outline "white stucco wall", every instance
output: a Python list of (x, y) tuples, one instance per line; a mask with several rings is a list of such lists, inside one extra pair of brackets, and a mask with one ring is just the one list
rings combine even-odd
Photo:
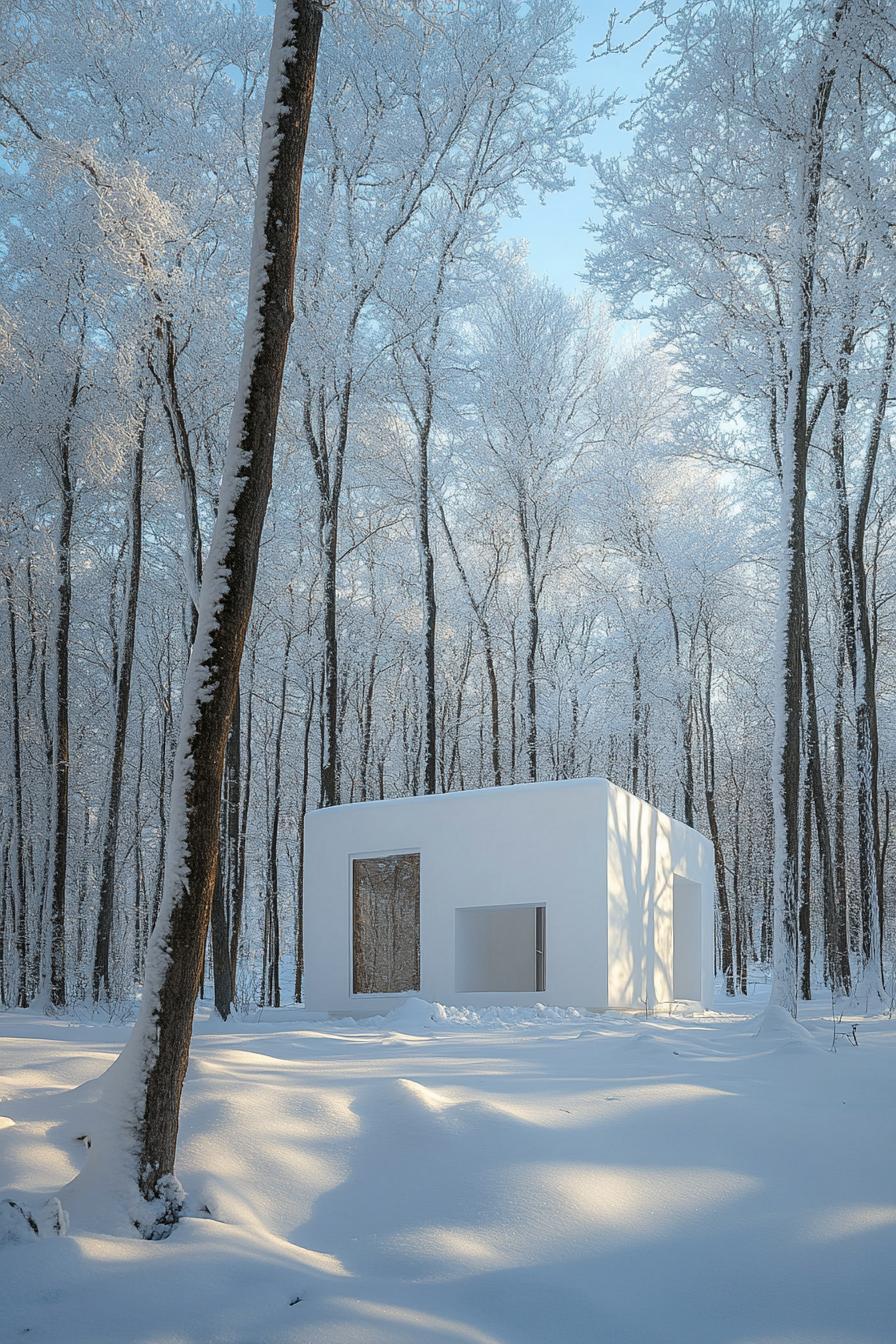
[[(352, 994), (351, 867), (353, 858), (412, 851), (420, 853), (420, 995), (430, 1000), (479, 1006), (497, 1002), (524, 1005), (539, 1001), (560, 1006), (641, 1008), (646, 997), (652, 1006), (673, 1001), (673, 880), (676, 873), (701, 886), (703, 1003), (711, 1004), (714, 894), (711, 844), (703, 837), (603, 779), (516, 786), (344, 806), (310, 813), (306, 819), (305, 913), (305, 1003), (313, 1009), (357, 1014), (386, 1011), (402, 996)], [(546, 906), (546, 984), (543, 992), (502, 990), (476, 992), (458, 987), (455, 970), (456, 910), (466, 907), (491, 907), (506, 904)]]
[(701, 897), (703, 986), (701, 1000), (705, 1006), (711, 1006), (713, 983), (713, 918), (714, 886), (712, 848), (708, 839), (615, 785), (607, 784), (607, 839), (608, 1005), (616, 1007), (643, 1007), (646, 999), (652, 1007), (674, 1001), (673, 968), (673, 897), (675, 873), (701, 886)]
[(352, 1013), (385, 1011), (396, 1002), (393, 996), (351, 994), (351, 860), (365, 855), (420, 851), (420, 906), (421, 996), (434, 1001), (483, 1005), (496, 1002), (496, 993), (458, 992), (455, 982), (455, 912), (459, 907), (544, 903), (548, 935), (545, 992), (500, 992), (501, 1003), (602, 1006), (607, 978), (606, 907), (602, 892), (606, 861), (606, 783), (602, 779), (526, 785), (351, 805), (309, 813), (306, 819), (305, 917), (305, 1003), (312, 1009)]

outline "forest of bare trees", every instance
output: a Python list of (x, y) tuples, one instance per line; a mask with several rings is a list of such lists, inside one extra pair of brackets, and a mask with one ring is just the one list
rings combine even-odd
[[(888, 842), (896, 766), (896, 475), (891, 434), (896, 27), (885, 0), (772, 6), (683, 4), (672, 18), (651, 4), (597, 48), (635, 61), (656, 41), (665, 51), (631, 115), (629, 152), (587, 163), (585, 144), (613, 108), (575, 91), (568, 69), (576, 14), (567, 2), (479, 0), (464, 7), (418, 4), (392, 23), (387, 7), (336, 5), (325, 13), (302, 191), (302, 225), (276, 443), (265, 425), (273, 483), (238, 683), (241, 636), (226, 648), (227, 721), (213, 733), (223, 798), (211, 800), (217, 848), (199, 883), (211, 907), (202, 986), (220, 1010), (302, 997), (302, 821), (308, 808), (394, 795), (603, 774), (709, 834), (716, 851), (718, 968), (731, 995), (776, 965), (779, 1003), (830, 992), (888, 1006), (894, 992), (894, 854)], [(189, 752), (180, 722), (189, 657), (203, 633), (201, 606), (228, 484), (224, 461), (240, 366), (270, 22), (246, 6), (155, 0), (132, 22), (119, 6), (44, 0), (4, 7), (0, 99), (3, 164), (0, 339), (0, 598), (5, 672), (0, 718), (0, 996), (7, 1005), (91, 1003), (125, 1014), (146, 977), (146, 948), (169, 882), (194, 880), (164, 866)], [(570, 295), (534, 273), (503, 227), (527, 196), (561, 191), (574, 167), (595, 181), (594, 225), (583, 288)]]

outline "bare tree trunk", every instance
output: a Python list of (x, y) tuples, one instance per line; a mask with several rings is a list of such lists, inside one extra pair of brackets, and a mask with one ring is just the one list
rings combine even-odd
[(110, 956), (119, 818), (135, 643), (142, 554), (142, 496), (145, 435), (148, 406), (144, 405), (132, 466), (130, 510), (130, 560), (125, 619), (115, 692), (115, 715), (112, 756), (100, 872), (99, 901), (92, 983), (94, 1002), (110, 991)]
[(13, 771), (13, 810), (9, 866), (11, 889), (11, 909), (16, 951), (16, 1007), (27, 1007), (26, 895), (24, 845), (22, 767), (21, 756), (21, 727), (16, 620), (12, 589), (12, 578), (8, 569), (4, 568), (3, 577), (6, 591), (9, 638), (11, 702), (10, 724), (12, 739)]
[(799, 916), (800, 951), (800, 997), (805, 1001), (811, 1000), (811, 930), (812, 800), (813, 786), (811, 772), (807, 761), (804, 782), (800, 866), (800, 893)]
[(694, 797), (693, 729), (693, 685), (690, 686), (683, 715), (682, 734), (682, 742), (685, 768), (683, 785), (684, 797), (684, 820), (686, 825), (693, 828), (695, 824)]
[[(463, 587), (477, 622), (482, 640), (489, 691), (491, 742), (491, 758), (493, 782), (496, 787), (502, 784), (500, 744), (499, 695), (491, 628), (485, 613), (484, 602), (475, 598), (449, 527), (443, 504), (439, 500), (439, 513), (448, 545)], [(491, 580), (497, 584), (500, 567), (500, 559), (496, 553), (496, 566)]]
[(132, 1092), (132, 1174), (147, 1205), (138, 1225), (143, 1236), (160, 1236), (179, 1216), (184, 1196), (173, 1175), (181, 1098), (219, 854), (220, 802), (225, 749), (236, 700), (240, 661), (251, 611), (262, 529), (271, 485), (275, 437), (284, 366), (292, 317), (301, 174), (313, 92), (322, 10), (308, 0), (278, 0), (264, 112), (243, 357), (215, 526), (204, 573), (197, 636), (191, 652), (175, 766), (163, 899), (150, 947), (140, 1017), (121, 1061)]
[(156, 334), (161, 356), (161, 368), (157, 366), (151, 355), (148, 362), (150, 371), (160, 390), (162, 405), (181, 482), (186, 525), (188, 554), (185, 558), (185, 575), (192, 611), (190, 642), (195, 640), (197, 624), (199, 595), (202, 581), (202, 538), (199, 517), (198, 489), (193, 453), (183, 412), (177, 378), (177, 360), (178, 356), (172, 320), (160, 312), (158, 316)]
[(57, 564), (57, 618), (55, 642), (56, 682), (54, 740), (53, 857), (50, 897), (50, 943), (49, 998), (53, 1005), (62, 1006), (66, 999), (65, 932), (65, 909), (68, 839), (69, 781), (69, 642), (72, 594), (71, 567), (71, 541), (74, 505), (74, 492), (70, 458), (72, 425), (80, 391), (84, 331), (82, 326), (80, 350), (65, 417), (58, 441), (58, 464), (61, 507)]
[(369, 663), (363, 701), (363, 714), (361, 726), (361, 738), (359, 772), (359, 781), (360, 801), (366, 801), (369, 796), (369, 778), (373, 720), (373, 706), (376, 682), (378, 654), (378, 648), (374, 647)]
[(5, 1007), (9, 1004), (9, 996), (7, 990), (7, 965), (6, 951), (8, 907), (10, 924), (14, 929), (15, 917), (13, 881), (11, 869), (12, 822), (10, 819), (4, 826), (2, 842), (0, 842), (0, 1006)]
[(782, 550), (778, 622), (779, 669), (776, 690), (776, 717), (771, 779), (775, 822), (774, 906), (774, 976), (770, 1003), (797, 1017), (797, 920), (800, 811), (800, 736), (802, 712), (802, 630), (805, 601), (805, 521), (806, 475), (809, 442), (808, 397), (811, 365), (816, 251), (825, 144), (824, 127), (835, 74), (841, 27), (851, 0), (838, 0), (829, 31), (824, 38), (805, 144), (792, 233), (798, 239), (788, 371), (786, 426), (782, 451)]
[(747, 997), (748, 991), (748, 969), (751, 951), (751, 931), (749, 918), (741, 882), (741, 846), (740, 793), (735, 791), (732, 857), (732, 896), (735, 912), (735, 922), (737, 949), (738, 985), (740, 993)]
[[(849, 952), (850, 948), (846, 850), (844, 719), (845, 718), (844, 693), (846, 666), (846, 652), (842, 635), (838, 643), (833, 729), (834, 811), (834, 877), (836, 897), (836, 942), (838, 963), (850, 970)], [(851, 974), (845, 983), (851, 983)]]
[(239, 832), (240, 742), (241, 728), (240, 697), (238, 685), (233, 717), (230, 727), (225, 755), (221, 839), (222, 849), (212, 902), (211, 919), (211, 936), (215, 1010), (223, 1020), (227, 1020), (234, 997), (230, 955), (230, 918), (233, 907), (233, 890), (238, 860)]
[(338, 725), (339, 713), (339, 661), (337, 619), (337, 586), (338, 540), (336, 504), (331, 502), (322, 524), (323, 540), (324, 669), (324, 689), (322, 695), (322, 708), (324, 729), (323, 742), (324, 759), (321, 774), (321, 806), (338, 805), (340, 798)]
[(642, 708), (640, 665), (637, 647), (632, 656), (632, 718), (631, 741), (631, 768), (630, 772), (632, 793), (638, 794), (641, 782), (640, 767), (641, 758)]
[(134, 846), (134, 887), (133, 892), (134, 934), (133, 974), (135, 982), (139, 982), (142, 978), (145, 950), (148, 934), (148, 915), (143, 854), (142, 825), (142, 788), (145, 748), (145, 716), (141, 705), (136, 775)]
[(528, 511), (525, 497), (520, 488), (517, 495), (517, 524), (524, 565), (527, 605), (526, 682), (526, 748), (528, 760), (528, 779), (535, 782), (538, 777), (538, 732), (536, 667), (539, 637), (539, 587), (537, 579), (535, 553), (529, 533)]
[(265, 917), (267, 978), (263, 988), (263, 1002), (269, 1006), (280, 1007), (279, 963), (280, 959), (279, 886), (278, 846), (279, 842), (279, 822), (281, 811), (281, 781), (282, 741), (286, 707), (287, 677), (292, 638), (292, 630), (286, 631), (279, 710), (274, 744), (273, 803), (269, 842), (268, 868), (266, 886)]
[(860, 893), (863, 913), (863, 959), (879, 997), (883, 997), (883, 894), (879, 881), (880, 838), (878, 797), (879, 779), (876, 683), (876, 658), (871, 629), (865, 559), (865, 535), (882, 429), (887, 409), (896, 335), (896, 327), (892, 322), (888, 328), (886, 346), (877, 404), (871, 425), (853, 531), (851, 553), (856, 620), (856, 733)]
[[(818, 856), (822, 887), (827, 965), (830, 979), (835, 992), (849, 993), (851, 979), (848, 952), (838, 939), (836, 885), (822, 769), (821, 746), (816, 697), (814, 663), (810, 637), (808, 603), (806, 601), (803, 624), (803, 663), (805, 702), (806, 767), (809, 778), (808, 792), (814, 812), (818, 844)], [(803, 999), (810, 997), (804, 992)]]
[(297, 1003), (302, 1001), (304, 964), (303, 927), (304, 899), (304, 870), (305, 848), (304, 825), (307, 811), (309, 776), (309, 756), (311, 725), (314, 717), (315, 684), (312, 674), (303, 738), (302, 778), (299, 819), (295, 941), (295, 973), (294, 996)]
[(704, 726), (703, 737), (704, 791), (710, 835), (713, 846), (717, 897), (720, 919), (721, 943), (721, 968), (725, 976), (726, 995), (735, 996), (734, 941), (725, 862), (717, 816), (715, 797), (715, 744), (712, 714), (712, 679), (713, 671), (711, 638), (707, 628), (706, 633), (707, 663), (707, 674), (703, 705)]
[(423, 641), (422, 677), (423, 725), (422, 741), (423, 749), (423, 794), (434, 794), (436, 790), (436, 623), (437, 619), (434, 580), (434, 560), (429, 527), (429, 461), (428, 450), (432, 424), (433, 394), (432, 382), (428, 378), (424, 416), (419, 432), (418, 449), (417, 515), (418, 541), (420, 552)]
[(255, 669), (255, 651), (253, 647), (250, 659), (246, 714), (245, 768), (236, 859), (236, 869), (231, 898), (230, 956), (231, 982), (235, 997), (237, 989), (237, 972), (239, 943), (245, 892), (247, 839), (252, 769), (253, 709), (252, 704)]

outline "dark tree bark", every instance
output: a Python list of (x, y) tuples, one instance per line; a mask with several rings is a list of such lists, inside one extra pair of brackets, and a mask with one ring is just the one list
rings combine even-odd
[(373, 708), (377, 674), (378, 648), (374, 647), (369, 663), (364, 691), (362, 716), (359, 779), (360, 801), (366, 801), (369, 796), (369, 778), (373, 723)]
[[(838, 939), (838, 926), (836, 884), (824, 784), (816, 695), (814, 664), (807, 602), (804, 610), (802, 658), (803, 662), (805, 707), (806, 770), (809, 777), (808, 792), (813, 811), (808, 813), (810, 823), (814, 811), (818, 846), (818, 860), (822, 885), (825, 937), (828, 974), (835, 992), (849, 994), (851, 984), (851, 973), (847, 947)], [(803, 991), (803, 999), (811, 997)]]
[(304, 828), (308, 799), (310, 744), (311, 727), (314, 717), (315, 693), (315, 683), (313, 675), (310, 681), (310, 688), (303, 737), (302, 777), (299, 817), (296, 910), (295, 939), (295, 971), (294, 998), (297, 1003), (301, 1002), (303, 990), (304, 956), (303, 937), (305, 836)]
[(704, 794), (711, 840), (713, 845), (715, 874), (721, 938), (721, 968), (725, 978), (727, 995), (735, 996), (734, 940), (725, 861), (717, 815), (715, 795), (715, 743), (712, 713), (712, 688), (713, 666), (711, 637), (706, 629), (707, 673), (702, 709), (703, 715), (703, 735)]
[(145, 716), (141, 705), (139, 720), (139, 728), (136, 770), (133, 895), (134, 927), (133, 972), (134, 981), (139, 983), (142, 978), (145, 951), (148, 936), (148, 914), (142, 839), (142, 793), (145, 747)]
[(492, 782), (496, 787), (502, 784), (500, 737), (499, 697), (496, 667), (491, 629), (486, 613), (486, 603), (490, 593), (498, 582), (501, 566), (500, 548), (495, 547), (495, 566), (490, 577), (485, 597), (479, 601), (475, 596), (455, 544), (447, 519), (443, 503), (439, 501), (439, 514), (450, 552), (463, 588), (477, 622), (482, 641), (489, 692)]
[(642, 703), (640, 665), (637, 647), (632, 655), (632, 696), (631, 761), (630, 775), (632, 793), (638, 794), (641, 782)]
[(834, 713), (832, 733), (833, 743), (834, 877), (836, 900), (836, 937), (837, 955), (841, 964), (850, 965), (849, 958), (850, 943), (846, 853), (845, 755), (844, 739), (846, 656), (845, 643), (841, 632), (837, 653)]
[(49, 999), (54, 1006), (61, 1006), (66, 1002), (65, 917), (69, 816), (69, 646), (72, 594), (71, 565), (71, 543), (74, 506), (74, 487), (71, 469), (71, 433), (81, 386), (81, 365), (85, 334), (82, 326), (77, 363), (63, 423), (59, 436), (57, 465), (60, 494), (60, 517), (57, 564), (57, 616), (55, 640), (56, 681), (53, 768), (53, 859), (50, 896), (50, 954)]
[(191, 645), (196, 635), (199, 596), (202, 579), (202, 537), (199, 516), (198, 488), (193, 454), (181, 401), (177, 375), (178, 352), (172, 320), (164, 312), (160, 300), (155, 333), (160, 355), (148, 358), (150, 371), (159, 388), (163, 410), (181, 483), (187, 532), (187, 555), (185, 559), (185, 576), (192, 609), (190, 639)]
[(278, 848), (279, 844), (279, 824), (281, 811), (282, 741), (286, 707), (288, 665), (292, 641), (292, 631), (287, 629), (285, 642), (278, 717), (274, 740), (273, 787), (273, 801), (270, 831), (265, 907), (265, 947), (264, 951), (265, 973), (263, 977), (263, 1004), (280, 1008), (280, 986), (279, 973), (280, 951), (279, 878)]
[(417, 522), (421, 564), (421, 582), (423, 638), (422, 680), (423, 722), (422, 744), (423, 750), (423, 792), (430, 795), (436, 793), (436, 629), (437, 615), (434, 576), (434, 558), (430, 536), (429, 491), (429, 445), (433, 415), (433, 389), (431, 377), (427, 377), (424, 413), (418, 432)]
[(693, 698), (693, 688), (691, 683), (683, 712), (682, 729), (682, 745), (684, 760), (684, 778), (683, 783), (684, 805), (684, 820), (686, 825), (693, 828), (695, 824), (695, 814), (694, 801), (695, 793), (693, 747), (693, 719), (694, 715)]
[(236, 869), (231, 898), (230, 955), (231, 983), (235, 997), (237, 990), (237, 968), (245, 889), (247, 836), (251, 789), (253, 730), (253, 695), (255, 668), (255, 651), (253, 647), (250, 663), (248, 680), (246, 714), (245, 767), (237, 848), (235, 857)]
[(250, 274), (250, 291), (239, 392), (234, 410), (216, 523), (205, 568), (197, 634), (190, 659), (175, 769), (163, 901), (151, 944), (141, 1014), (128, 1050), (134, 1079), (134, 1177), (148, 1207), (139, 1228), (144, 1236), (159, 1236), (179, 1215), (183, 1195), (173, 1177), (180, 1106), (219, 854), (220, 802), (225, 750), (236, 701), (240, 662), (252, 605), (261, 536), (271, 485), (276, 428), (285, 359), (292, 319), (302, 166), (312, 101), (322, 10), (308, 0), (278, 0), (268, 86), (263, 114), (259, 182)]
[(799, 918), (800, 950), (800, 995), (805, 1002), (811, 1000), (811, 971), (812, 955), (811, 932), (811, 882), (812, 860), (812, 802), (813, 784), (808, 762), (804, 782), (800, 867)]
[(215, 1008), (222, 1020), (227, 1020), (234, 998), (230, 953), (230, 919), (233, 906), (232, 897), (238, 862), (239, 829), (240, 750), (241, 728), (240, 699), (238, 686), (235, 705), (226, 748), (222, 806), (221, 851), (211, 910), (211, 937)]
[(808, 404), (812, 349), (816, 255), (825, 146), (825, 122), (835, 75), (841, 28), (851, 0), (838, 0), (823, 46), (803, 149), (804, 157), (793, 225), (799, 245), (796, 267), (790, 353), (788, 358), (787, 429), (783, 448), (782, 541), (779, 630), (782, 663), (778, 672), (776, 730), (772, 764), (772, 790), (775, 809), (775, 850), (774, 957), (776, 966), (770, 1002), (797, 1016), (798, 909), (798, 870), (799, 866), (802, 691), (802, 632), (805, 603), (805, 517), (807, 461), (810, 438)]
[(527, 608), (526, 673), (526, 748), (528, 760), (528, 779), (535, 782), (538, 777), (537, 660), (540, 634), (539, 606), (544, 580), (541, 559), (543, 550), (549, 556), (554, 540), (553, 530), (545, 539), (536, 508), (530, 504), (522, 486), (517, 486), (516, 518), (523, 562)]
[(882, 430), (887, 410), (896, 336), (896, 327), (892, 322), (888, 328), (878, 399), (870, 429), (852, 535), (851, 556), (856, 622), (856, 744), (858, 787), (859, 875), (863, 915), (863, 955), (866, 965), (874, 961), (881, 976), (883, 972), (883, 891), (880, 883), (879, 770), (876, 682), (876, 652), (872, 635), (865, 557), (865, 536)]
[(12, 740), (13, 774), (13, 813), (8, 863), (11, 891), (11, 911), (16, 953), (16, 979), (15, 1002), (17, 1007), (27, 1007), (26, 886), (25, 876), (20, 706), (16, 619), (12, 588), (12, 577), (8, 569), (4, 568), (3, 575), (7, 601), (10, 665), (9, 675), (11, 700), (10, 709), (10, 725)]
[(125, 617), (115, 693), (115, 711), (112, 757), (101, 861), (98, 914), (92, 984), (94, 1002), (110, 991), (110, 952), (112, 931), (117, 847), (125, 751), (130, 700), (141, 570), (142, 542), (142, 500), (145, 433), (148, 407), (144, 406), (132, 467), (130, 509), (130, 558)]

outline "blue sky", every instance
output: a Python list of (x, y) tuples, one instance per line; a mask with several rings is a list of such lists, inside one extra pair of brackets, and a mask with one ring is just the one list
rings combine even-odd
[[(521, 215), (508, 221), (503, 231), (505, 237), (525, 239), (528, 246), (528, 258), (533, 269), (570, 292), (580, 287), (586, 252), (591, 240), (584, 227), (595, 213), (591, 184), (593, 175), (589, 166), (575, 171), (575, 183), (567, 191), (553, 195), (542, 204), (536, 195), (531, 195)], [(629, 98), (641, 92), (646, 77), (641, 65), (644, 53), (637, 49), (627, 55), (588, 60), (594, 44), (605, 35), (609, 11), (614, 7), (605, 0), (580, 0), (580, 9), (584, 16), (578, 28), (575, 46), (577, 65), (570, 78), (582, 90), (595, 90), (599, 93), (617, 91)], [(618, 127), (626, 112), (622, 107), (612, 118), (601, 121), (593, 134), (585, 139), (588, 152), (624, 153), (630, 137)]]
[[(536, 195), (530, 193), (525, 208), (518, 217), (508, 220), (502, 235), (508, 239), (524, 239), (527, 244), (529, 261), (533, 269), (571, 293), (580, 287), (589, 240), (584, 225), (594, 214), (591, 168), (585, 167), (575, 171), (574, 185), (541, 203)], [(603, 92), (617, 91), (629, 98), (638, 94), (644, 84), (644, 73), (641, 67), (643, 53), (639, 49), (626, 56), (603, 57), (598, 60), (589, 60), (594, 44), (605, 36), (609, 15), (615, 5), (607, 0), (578, 0), (582, 16), (575, 39), (576, 66), (570, 77), (581, 90)], [(588, 152), (625, 152), (629, 138), (617, 124), (626, 116), (622, 107), (612, 118), (601, 121), (593, 134), (585, 139)], [(273, 14), (273, 0), (256, 0), (258, 12)]]

